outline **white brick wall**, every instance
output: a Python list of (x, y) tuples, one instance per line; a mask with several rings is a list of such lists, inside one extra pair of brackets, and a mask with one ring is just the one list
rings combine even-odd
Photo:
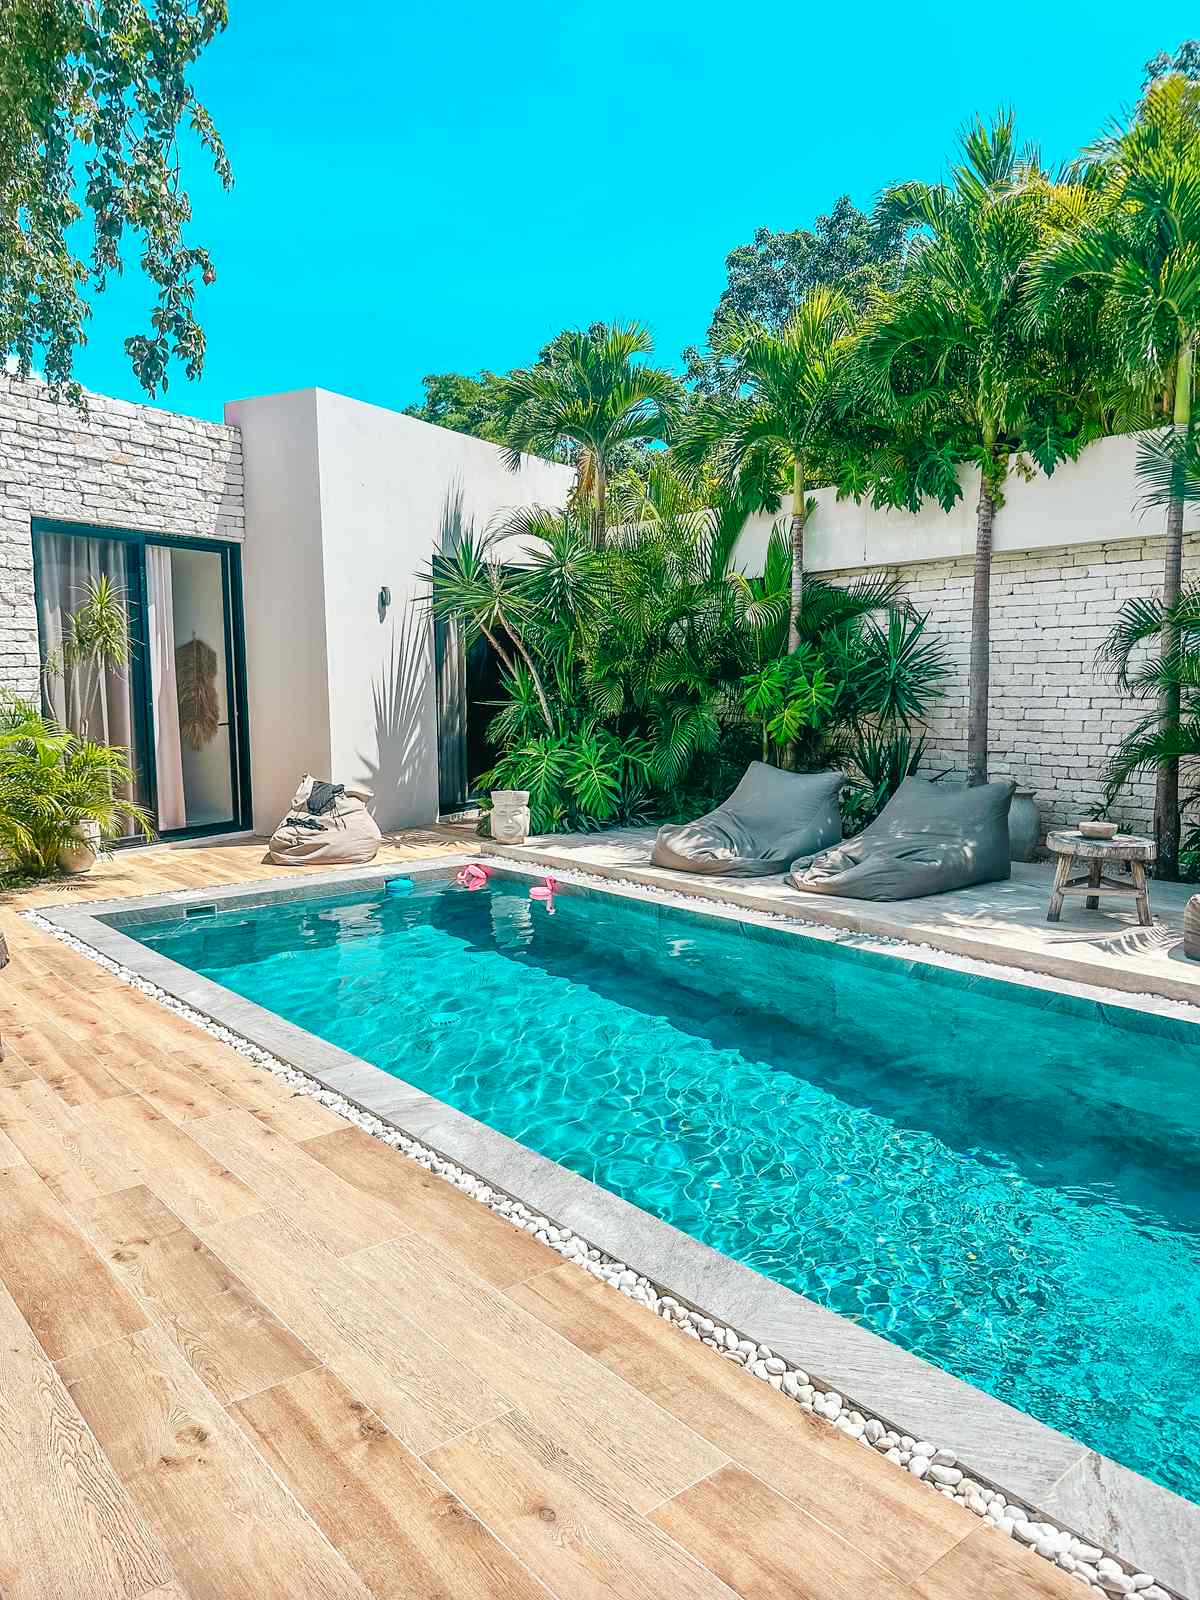
[[(993, 572), (989, 775), (1010, 776), (1037, 790), (1045, 826), (1068, 825), (1103, 803), (1105, 765), (1122, 734), (1136, 723), (1142, 710), (1095, 669), (1094, 655), (1126, 597), (1154, 592), (1162, 586), (1163, 539), (1144, 538), (996, 555)], [(886, 568), (900, 577), (915, 608), (930, 614), (929, 631), (946, 643), (952, 669), (945, 696), (930, 719), (927, 770), (964, 770), (969, 638), (973, 563), (969, 556)], [(1153, 820), (1153, 775), (1142, 775), (1126, 787), (1111, 813), (1127, 825), (1145, 831)], [(862, 568), (828, 575), (842, 582), (865, 575)], [(1184, 573), (1197, 572), (1196, 553), (1187, 551)]]
[(242, 450), (238, 429), (90, 394), (86, 418), (69, 406), (52, 404), (39, 385), (0, 374), (0, 687), (34, 695), (38, 679), (38, 644), (33, 592), (31, 521), (37, 516), (135, 531), (241, 540), (244, 535)]

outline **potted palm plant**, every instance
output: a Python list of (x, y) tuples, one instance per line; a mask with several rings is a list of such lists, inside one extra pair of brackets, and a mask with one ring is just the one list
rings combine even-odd
[(71, 873), (87, 872), (107, 843), (135, 827), (148, 841), (154, 836), (146, 810), (121, 793), (132, 786), (134, 776), (126, 750), (99, 744), (64, 730), (26, 702), (11, 699), (0, 708), (0, 846), (9, 872), (45, 877), (59, 870)]

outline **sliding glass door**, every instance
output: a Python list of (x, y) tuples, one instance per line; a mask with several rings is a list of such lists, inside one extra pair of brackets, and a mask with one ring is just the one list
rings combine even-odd
[(242, 659), (239, 552), (234, 546), (75, 529), (57, 523), (35, 527), (35, 579), (46, 708), (65, 725), (87, 737), (129, 747), (137, 775), (135, 798), (154, 812), (159, 833), (168, 837), (238, 828), (249, 815)]

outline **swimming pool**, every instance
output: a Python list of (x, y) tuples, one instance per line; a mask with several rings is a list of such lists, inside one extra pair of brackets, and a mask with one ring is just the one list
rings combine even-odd
[(1191, 1024), (588, 889), (560, 893), (554, 917), (529, 900), (526, 883), (496, 878), (479, 894), (420, 879), (409, 896), (337, 890), (199, 917), (123, 926), (125, 934), (473, 1116), (733, 1257), (1180, 1493), (1200, 1502), (1200, 1399), (1194, 1380), (1200, 1338), (1200, 1098), (1195, 1091), (1200, 1035)]

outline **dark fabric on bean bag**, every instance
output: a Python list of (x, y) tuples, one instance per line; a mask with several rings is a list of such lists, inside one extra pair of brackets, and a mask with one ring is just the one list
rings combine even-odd
[(652, 850), (651, 864), (705, 875), (762, 876), (784, 873), (798, 855), (817, 852), (840, 838), (842, 829), (837, 797), (847, 778), (839, 772), (793, 774), (757, 761), (752, 763), (729, 799), (713, 811), (690, 823), (661, 827)]
[(821, 853), (809, 853), (794, 862), (788, 879), (801, 891), (880, 901), (904, 900), (1010, 878), (1011, 869), (1007, 816), (1016, 784), (1007, 780), (967, 788), (910, 777), (904, 780), (878, 818), (857, 836)]

